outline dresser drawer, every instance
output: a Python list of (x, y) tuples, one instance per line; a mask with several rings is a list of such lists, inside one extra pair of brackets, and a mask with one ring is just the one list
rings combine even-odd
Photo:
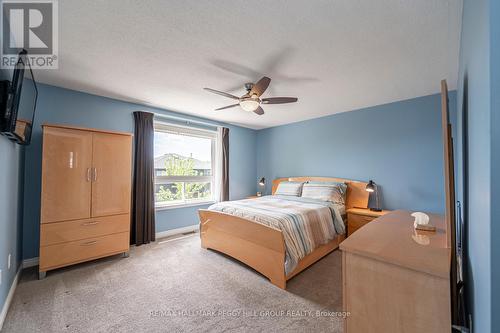
[(123, 215), (119, 215), (88, 219), (63, 222), (49, 223), (41, 224), (40, 242), (40, 246), (44, 246), (57, 244), (112, 234), (129, 231), (130, 227), (130, 214), (125, 214)]
[(362, 227), (376, 218), (376, 217), (349, 213), (348, 216), (348, 235), (350, 235), (355, 231)]
[(119, 253), (129, 251), (129, 231), (125, 232), (109, 235), (60, 244), (40, 247), (40, 271), (44, 271), (68, 265)]

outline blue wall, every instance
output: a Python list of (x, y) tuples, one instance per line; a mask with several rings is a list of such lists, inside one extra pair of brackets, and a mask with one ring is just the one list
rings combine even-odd
[[(464, 220), (468, 236), (466, 244), (469, 286), (468, 293), (468, 302), (473, 318), (474, 332), (497, 332), (500, 328), (498, 324), (499, 319), (494, 307), (500, 296), (498, 288), (492, 281), (499, 282), (498, 269), (498, 240), (500, 236), (498, 229), (498, 203), (498, 192), (494, 192), (497, 184), (500, 185), (498, 175), (493, 171), (498, 169), (499, 146), (498, 129), (500, 119), (498, 115), (499, 100), (498, 63), (500, 57), (498, 46), (498, 30), (499, 4), (486, 0), (465, 0), (463, 10), (459, 71), (458, 94), (458, 142), (458, 199), (464, 202)], [(463, 138), (469, 153), (467, 157), (463, 155)], [(468, 171), (464, 179), (463, 162), (467, 164)], [(469, 131), (464, 133), (464, 118)], [(493, 262), (497, 262), (495, 270)]]
[[(120, 131), (133, 132), (134, 128), (132, 112), (137, 111), (148, 111), (158, 113), (176, 115), (175, 113), (153, 108), (88, 94), (52, 86), (39, 84), (39, 98), (32, 142), (26, 149), (26, 162), (25, 187), (31, 189), (25, 192), (24, 200), (27, 204), (24, 209), (23, 248), (23, 258), (38, 257), (39, 237), (39, 222), (41, 179), (41, 123), (69, 124), (79, 126)], [(230, 128), (230, 193), (231, 199), (239, 199), (254, 193), (257, 180), (255, 163), (256, 143), (256, 134), (254, 130), (228, 125), (224, 125)], [(198, 220), (196, 210), (208, 206), (197, 206), (184, 208), (157, 211), (156, 217), (157, 225), (157, 232), (197, 224)], [(185, 119), (198, 119), (193, 117), (182, 115)]]
[[(414, 99), (382, 105), (262, 130), (258, 132), (258, 177), (263, 176), (270, 180), (279, 177), (306, 175), (315, 176), (333, 176), (361, 180), (372, 179), (380, 185), (383, 207), (389, 209), (407, 209), (443, 213), (444, 207), (443, 156), (441, 135), (440, 104), (440, 95), (432, 95)], [(450, 95), (451, 110), (454, 115), (456, 96), (453, 91)], [(267, 191), (269, 194), (271, 184), (267, 181)]]
[[(10, 141), (5, 136), (0, 136), (0, 268), (2, 271), (2, 283), (0, 286), (0, 311), (2, 310), (4, 303), (21, 262), (22, 226), (22, 207), (23, 173), (24, 148)], [(2, 79), (7, 78), (12, 73), (6, 73), (2, 72)], [(11, 266), (8, 270), (8, 255), (11, 254)]]
[(500, 173), (498, 172), (500, 169), (500, 1), (496, 0), (491, 2), (490, 15), (490, 22), (491, 26), (490, 35), (490, 46), (491, 54), (490, 58), (491, 88), (491, 168), (491, 202), (496, 204), (492, 205), (491, 210), (491, 245), (492, 249), (491, 254), (491, 262), (497, 264), (492, 264), (492, 276), (491, 280), (497, 283), (492, 283), (492, 314), (497, 314), (492, 316), (492, 331), (496, 332), (500, 331), (500, 294), (500, 286), (498, 283), (500, 280), (500, 204)]

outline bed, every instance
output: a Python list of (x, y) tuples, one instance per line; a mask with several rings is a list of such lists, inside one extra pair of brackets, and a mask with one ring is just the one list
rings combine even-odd
[[(345, 233), (340, 222), (345, 223), (345, 210), (353, 207), (366, 208), (368, 203), (368, 194), (365, 190), (366, 183), (362, 182), (339, 178), (317, 177), (290, 177), (273, 180), (272, 196), (223, 203), (210, 209), (199, 210), (201, 246), (206, 249), (212, 249), (226, 254), (248, 265), (268, 278), (270, 282), (280, 288), (285, 289), (287, 281), (338, 247), (341, 241), (345, 239)], [(335, 207), (329, 204), (274, 195), (279, 184), (284, 181), (297, 182), (342, 182), (347, 184), (345, 207)], [(312, 212), (318, 218), (316, 230), (323, 230), (322, 234), (315, 231), (315, 236), (306, 244), (299, 246), (293, 246), (297, 240), (292, 238), (284, 227), (283, 221), (279, 225), (271, 223), (278, 216), (282, 216), (298, 214), (308, 214)], [(328, 211), (331, 211), (333, 226), (328, 226), (323, 222)], [(247, 214), (255, 210), (255, 215)], [(342, 219), (338, 220), (341, 215)]]

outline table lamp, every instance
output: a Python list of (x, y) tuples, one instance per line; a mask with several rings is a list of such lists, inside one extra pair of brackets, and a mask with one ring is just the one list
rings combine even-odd
[[(265, 179), (263, 176), (259, 181), (259, 187), (265, 188)], [(263, 191), (262, 190), (258, 192), (257, 191), (257, 195), (258, 197), (262, 196)]]
[(380, 207), (379, 200), (379, 196), (378, 187), (376, 183), (372, 180), (370, 180), (365, 189), (367, 192), (374, 193), (376, 202), (376, 206), (374, 208), (370, 208), (371, 211), (374, 211), (379, 212), (383, 210)]

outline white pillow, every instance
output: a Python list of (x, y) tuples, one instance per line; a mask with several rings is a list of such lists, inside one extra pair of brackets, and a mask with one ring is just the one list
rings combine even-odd
[(325, 201), (329, 201), (338, 204), (345, 205), (345, 201), (347, 190), (347, 185), (343, 183), (323, 182), (310, 182), (303, 185), (302, 193), (301, 197)]
[(287, 181), (283, 182), (280, 182), (277, 189), (274, 194), (276, 195), (297, 196), (297, 197), (301, 195), (302, 189), (304, 183), (302, 182), (292, 182)]

